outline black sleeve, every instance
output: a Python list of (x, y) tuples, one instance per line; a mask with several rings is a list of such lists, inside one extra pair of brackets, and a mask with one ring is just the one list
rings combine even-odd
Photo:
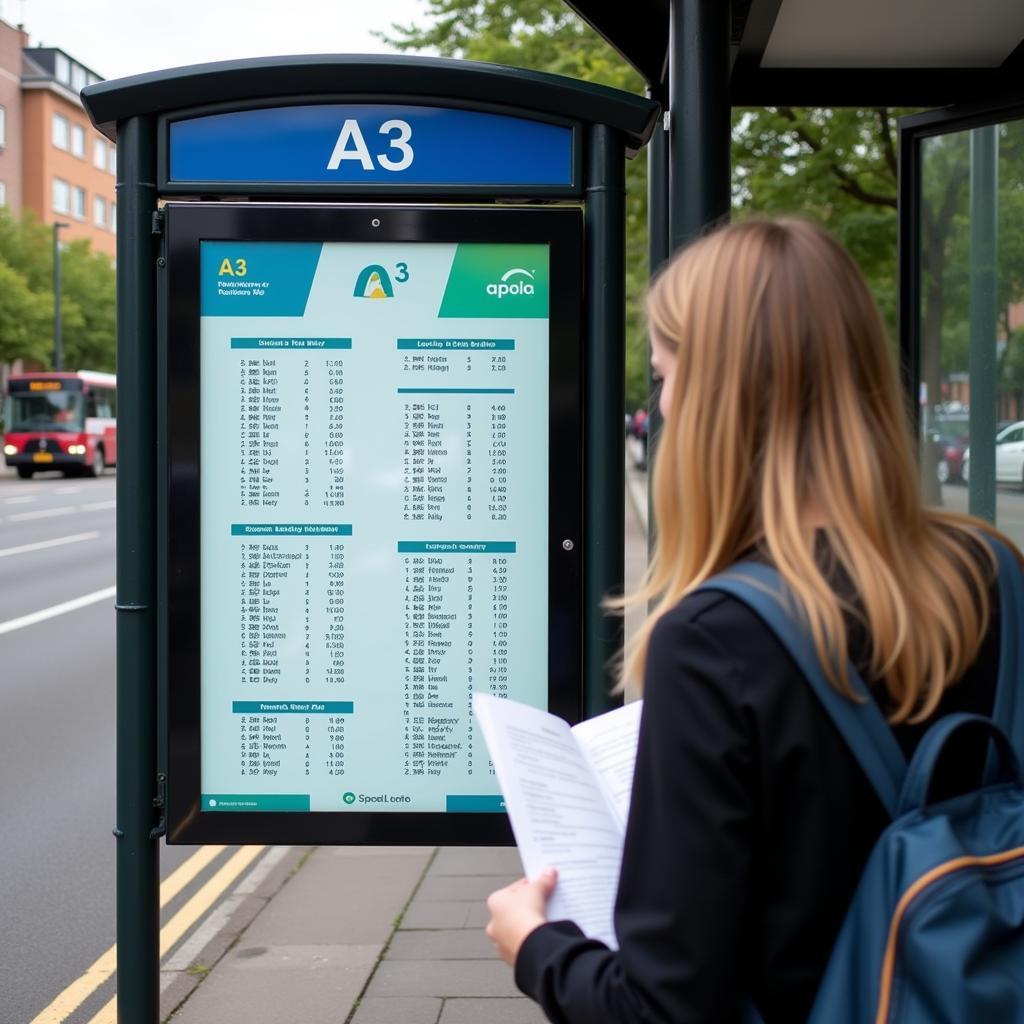
[(746, 716), (735, 662), (712, 634), (675, 610), (660, 621), (650, 640), (638, 755), (615, 914), (618, 953), (584, 937), (571, 922), (553, 922), (536, 929), (525, 941), (516, 962), (516, 981), (521, 990), (536, 1000), (554, 1024), (733, 1024), (740, 1019), (740, 953), (750, 886), (750, 862), (754, 831), (753, 724)]

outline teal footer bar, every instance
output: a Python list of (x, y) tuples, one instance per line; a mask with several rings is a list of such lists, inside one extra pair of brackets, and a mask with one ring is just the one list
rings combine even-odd
[(310, 811), (310, 798), (308, 794), (264, 794), (260, 795), (244, 794), (203, 794), (201, 798), (201, 807), (203, 811), (233, 812), (273, 811)]
[(474, 813), (504, 813), (506, 809), (504, 797), (500, 795), (446, 795), (446, 812)]

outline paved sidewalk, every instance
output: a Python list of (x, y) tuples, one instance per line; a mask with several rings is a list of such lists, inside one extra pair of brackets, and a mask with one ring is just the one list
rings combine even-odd
[[(251, 873), (255, 876), (270, 857), (274, 862), (236, 896), (239, 902), (227, 925), (203, 948), (183, 957), (180, 951), (165, 965), (161, 1012), (176, 1024), (544, 1024), (544, 1014), (515, 988), (511, 969), (498, 959), (484, 933), (486, 895), (522, 874), (517, 852), (511, 848), (323, 847), (270, 851)], [(626, 587), (635, 586), (646, 560), (646, 535), (633, 500), (627, 500)], [(646, 478), (630, 468), (635, 500), (645, 493)], [(636, 616), (628, 616), (627, 629), (635, 628)]]

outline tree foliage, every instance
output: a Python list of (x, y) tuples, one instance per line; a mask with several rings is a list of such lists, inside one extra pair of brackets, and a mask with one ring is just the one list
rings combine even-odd
[[(897, 302), (897, 119), (910, 110), (887, 108), (805, 109), (779, 106), (734, 111), (732, 204), (734, 216), (794, 213), (820, 221), (849, 249), (872, 289), (895, 341)], [(417, 25), (395, 25), (381, 37), (396, 47), (559, 73), (639, 93), (643, 91), (640, 76), (560, 0), (424, 0), (424, 16)], [(928, 140), (922, 187), (922, 375), (932, 396), (939, 396), (947, 374), (966, 367), (968, 346), (969, 168), (967, 133)], [(1013, 333), (1011, 311), (1024, 297), (1024, 126), (1015, 132), (1002, 128), (1000, 143), (999, 309), (1006, 384), (1024, 363), (1024, 332)], [(647, 277), (645, 161), (642, 154), (627, 168), (627, 407), (641, 403), (646, 393), (647, 346), (642, 314), (642, 294)]]
[[(30, 212), (18, 220), (0, 207), (0, 364), (21, 359), (47, 367), (52, 366), (54, 331), (53, 254), (53, 228), (38, 222)], [(92, 251), (88, 242), (78, 240), (61, 249), (62, 290), (62, 361), (65, 368), (114, 369), (116, 346), (115, 319), (115, 272), (106, 256)]]
[[(425, 16), (420, 24), (394, 25), (380, 37), (401, 50), (432, 51), (440, 55), (521, 67), (564, 75), (640, 94), (644, 84), (639, 74), (559, 0), (424, 0)], [(626, 343), (627, 352), (626, 385), (627, 408), (634, 408), (647, 400), (647, 344), (641, 298), (648, 278), (646, 180), (646, 158), (644, 153), (629, 162), (626, 171), (626, 274), (627, 308)]]

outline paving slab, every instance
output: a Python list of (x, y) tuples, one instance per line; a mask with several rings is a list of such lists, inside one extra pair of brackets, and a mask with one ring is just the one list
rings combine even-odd
[(380, 947), (376, 945), (361, 946), (297, 945), (259, 946), (244, 942), (226, 956), (172, 1019), (175, 1024), (294, 1024), (338, 1024), (348, 1016), (379, 956)]
[(384, 944), (393, 932), (395, 922), (407, 903), (430, 859), (430, 852), (408, 853), (400, 849), (363, 847), (360, 855), (338, 855), (334, 847), (321, 847), (288, 882), (280, 898), (271, 901), (249, 929), (245, 941), (256, 945), (321, 944), (343, 945)]
[(442, 901), (476, 901), (485, 900), (494, 890), (505, 886), (521, 877), (520, 873), (508, 874), (457, 876), (435, 875), (428, 873), (416, 893), (417, 902), (437, 900)]
[(483, 929), (489, 921), (490, 917), (484, 902), (477, 902), (468, 905), (464, 922), (462, 927), (469, 929)]
[(437, 1024), (444, 1000), (439, 998), (417, 997), (392, 997), (390, 998), (366, 998), (362, 1000), (350, 1024)]
[(421, 901), (415, 898), (407, 908), (399, 926), (399, 930), (414, 929), (455, 929), (465, 927), (470, 911), (476, 907), (475, 903), (460, 901)]
[(430, 876), (445, 875), (468, 876), (475, 875), (511, 875), (520, 876), (523, 872), (517, 848), (511, 847), (441, 847), (429, 870)]
[(462, 997), (511, 997), (520, 995), (514, 984), (511, 968), (496, 958), (491, 960), (431, 961), (412, 960), (404, 961), (384, 959), (378, 966), (366, 991), (367, 997), (413, 996)]
[(438, 1024), (524, 1024), (546, 1024), (547, 1019), (538, 1006), (531, 1000), (524, 997), (517, 998), (493, 998), (489, 999), (455, 998), (446, 1000)]
[(496, 955), (493, 945), (481, 929), (450, 929), (446, 930), (400, 931), (393, 936), (385, 957), (390, 960), (439, 960), (494, 959)]

